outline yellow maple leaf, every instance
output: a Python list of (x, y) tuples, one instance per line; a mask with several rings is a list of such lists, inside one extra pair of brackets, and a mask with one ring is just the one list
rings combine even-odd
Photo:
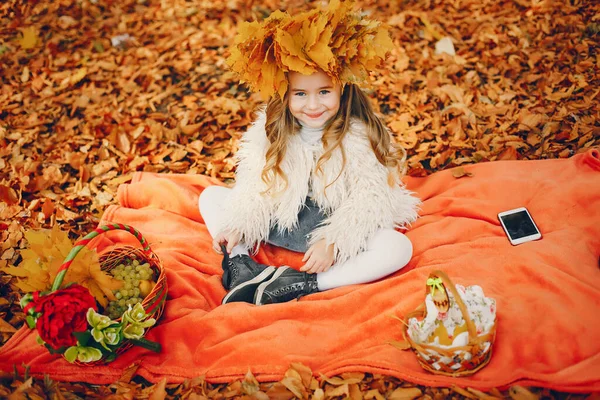
[(103, 307), (107, 306), (109, 300), (117, 300), (114, 296), (113, 291), (123, 287), (123, 282), (114, 278), (109, 274), (102, 270), (96, 252), (83, 247), (70, 267), (63, 281), (63, 285), (71, 283), (76, 283), (87, 288), (90, 292)]
[(326, 72), (329, 72), (330, 68), (330, 64), (335, 62), (335, 57), (329, 45), (333, 33), (331, 27), (328, 27), (321, 31), (322, 32), (320, 36), (313, 46), (308, 50), (307, 54), (320, 68)]
[(23, 36), (19, 40), (20, 44), (23, 49), (31, 49), (35, 47), (37, 43), (38, 39), (37, 32), (35, 27), (27, 27), (23, 29), (22, 28), (21, 32)]
[[(24, 235), (28, 243), (28, 248), (21, 251), (22, 262), (16, 267), (0, 267), (0, 270), (17, 278), (15, 285), (25, 292), (42, 291), (50, 290), (60, 268), (73, 246), (67, 232), (62, 231), (56, 224), (51, 230), (27, 230)], [(106, 306), (108, 299), (115, 300), (112, 291), (120, 288), (122, 283), (101, 270), (96, 252), (84, 247), (77, 255), (71, 264), (63, 281), (61, 287), (71, 283), (77, 283), (87, 287), (101, 305)]]
[(390, 51), (395, 47), (394, 43), (389, 34), (388, 30), (383, 28), (376, 31), (377, 32), (374, 41), (375, 49), (377, 53), (377, 56), (383, 59), (388, 51)]
[(57, 225), (51, 230), (26, 231), (24, 235), (28, 243), (28, 248), (21, 251), (22, 262), (16, 267), (7, 267), (1, 268), (4, 272), (18, 278), (15, 285), (25, 292), (40, 291), (45, 291), (50, 289), (56, 275), (56, 272), (72, 246), (67, 234), (59, 230)]

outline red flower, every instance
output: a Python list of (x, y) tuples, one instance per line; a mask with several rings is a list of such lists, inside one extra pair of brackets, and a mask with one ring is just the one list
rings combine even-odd
[(87, 326), (86, 313), (90, 307), (97, 311), (96, 303), (94, 298), (85, 287), (76, 284), (67, 288), (52, 292), (39, 297), (35, 302), (35, 311), (42, 314), (37, 320), (36, 327), (39, 334), (43, 341), (55, 349), (65, 346), (71, 346), (76, 345), (77, 341), (72, 333), (87, 331)]

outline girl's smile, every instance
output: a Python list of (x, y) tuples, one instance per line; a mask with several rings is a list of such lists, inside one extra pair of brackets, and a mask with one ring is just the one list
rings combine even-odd
[(339, 83), (334, 83), (330, 77), (323, 71), (318, 71), (310, 75), (305, 75), (295, 72), (290, 72), (289, 76), (290, 86), (289, 108), (293, 116), (301, 123), (306, 126), (313, 128), (321, 128), (332, 118), (337, 114), (340, 106), (341, 88)]

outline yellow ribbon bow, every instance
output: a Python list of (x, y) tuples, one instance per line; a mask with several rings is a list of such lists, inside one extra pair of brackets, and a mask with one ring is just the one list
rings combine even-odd
[(431, 287), (431, 291), (430, 292), (432, 296), (433, 296), (436, 289), (442, 291), (443, 289), (443, 282), (441, 278), (437, 277), (435, 278), (428, 278), (426, 284)]

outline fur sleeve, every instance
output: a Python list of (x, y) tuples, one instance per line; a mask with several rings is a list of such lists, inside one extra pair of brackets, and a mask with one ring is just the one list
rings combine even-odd
[(391, 187), (388, 183), (388, 168), (380, 164), (372, 150), (370, 144), (364, 134), (353, 133), (349, 132), (352, 136), (347, 138), (344, 143), (347, 155), (347, 159), (343, 177), (348, 194), (337, 209), (311, 234), (311, 244), (323, 239), (329, 244), (333, 243), (336, 263), (341, 263), (365, 250), (369, 238), (378, 230), (382, 228), (402, 227), (414, 221), (418, 216), (418, 207), (421, 201), (402, 186), (395, 184)]
[(265, 162), (265, 157), (268, 146), (268, 141), (265, 130), (265, 112), (260, 112), (252, 126), (242, 136), (239, 149), (236, 154), (236, 182), (224, 207), (224, 218), (222, 230), (236, 230), (241, 233), (243, 243), (253, 247), (268, 236), (271, 218), (271, 205), (267, 197), (261, 193), (267, 188), (261, 177)]

